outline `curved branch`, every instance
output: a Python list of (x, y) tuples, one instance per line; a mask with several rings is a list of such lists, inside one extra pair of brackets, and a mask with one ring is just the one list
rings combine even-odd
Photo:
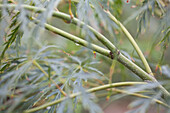
[[(86, 47), (104, 55), (111, 58), (112, 60), (112, 56), (110, 56), (110, 51), (109, 51), (94, 44), (88, 44), (90, 43), (80, 38), (66, 32), (62, 30), (45, 23), (44, 25), (46, 29), (50, 31), (60, 35), (74, 42)], [(167, 95), (170, 95), (168, 91), (160, 84), (159, 83), (154, 77), (148, 74), (135, 64), (123, 55), (124, 54), (118, 53), (118, 56), (117, 61), (119, 61), (121, 63), (133, 72), (138, 75), (141, 79), (146, 80), (150, 80), (157, 83), (159, 88)], [(33, 18), (36, 23), (39, 23), (39, 21)], [(115, 49), (118, 51), (120, 50)]]
[[(108, 84), (97, 87), (92, 88), (87, 90), (86, 92), (89, 93), (95, 92), (103, 90), (110, 88), (124, 86), (138, 85), (147, 84), (146, 82), (118, 82), (120, 83), (116, 83)], [(77, 93), (72, 94), (67, 97), (64, 97), (59, 99), (52, 102), (47, 103), (38, 107), (23, 111), (25, 112), (23, 113), (29, 113), (37, 111), (43, 109), (47, 108), (48, 106), (52, 106), (61, 102), (69, 98), (75, 98), (75, 97), (80, 95), (83, 93), (79, 92)], [(151, 98), (151, 97), (140, 94), (134, 93), (130, 93), (126, 91), (122, 90), (124, 91), (120, 90), (115, 90), (113, 91), (123, 93), (136, 96), (143, 98)], [(166, 107), (170, 108), (170, 106), (169, 106), (165, 103), (159, 100), (155, 99), (152, 100)]]
[[(110, 19), (118, 25), (126, 36), (127, 36), (128, 39), (135, 49), (142, 62), (143, 63), (145, 68), (146, 68), (147, 73), (153, 75), (152, 71), (149, 65), (142, 52), (138, 45), (132, 36), (125, 27), (120, 21), (116, 19), (116, 17), (112, 15), (109, 11), (106, 11), (104, 10), (108, 15)], [(77, 3), (80, 1), (78, 0), (72, 0), (72, 1)], [(93, 8), (95, 7), (91, 5), (92, 9)]]
[[(101, 34), (94, 29), (90, 26), (87, 25), (88, 28), (96, 35), (99, 40), (100, 41), (113, 53), (115, 53), (116, 50), (117, 56), (118, 54), (117, 60), (121, 63), (127, 67), (141, 78), (144, 80), (151, 80), (148, 74), (132, 62), (129, 60), (119, 52), (113, 44), (106, 38)], [(68, 38), (69, 37), (71, 36), (71, 40), (77, 43), (80, 38), (76, 37), (72, 35), (72, 36), (69, 34), (69, 35), (66, 33), (62, 31), (61, 30), (49, 25), (50, 24), (44, 24), (46, 25), (46, 29), (50, 29), (49, 30), (58, 34), (58, 33), (63, 36)], [(33, 6), (25, 5), (23, 5), (19, 6), (28, 10), (38, 12), (38, 13), (43, 12), (47, 9), (43, 8), (41, 8)], [(54, 11), (53, 14), (53, 16), (66, 20), (70, 21), (70, 15), (64, 14), (66, 13), (58, 12)], [(72, 21), (72, 23), (77, 25), (77, 23), (81, 27), (85, 25), (86, 24), (76, 18), (73, 18)], [(0, 4), (0, 8), (2, 7), (15, 8), (17, 5), (12, 4), (4, 5)], [(79, 41), (84, 43), (82, 43), (80, 44), (87, 47), (88, 46), (87, 44), (89, 43), (82, 41), (84, 40)], [(108, 54), (107, 52), (107, 56), (111, 56)], [(99, 53), (102, 51), (98, 50), (100, 51)]]
[(142, 52), (138, 45), (132, 36), (120, 21), (117, 20), (116, 17), (115, 17), (108, 11), (106, 11), (106, 12), (111, 19), (120, 27), (123, 32), (127, 37), (128, 39), (131, 43), (135, 49), (140, 58), (144, 65), (146, 69), (147, 73), (153, 75), (152, 70), (151, 70), (149, 65)]
[[(101, 34), (94, 29), (90, 26), (87, 25), (87, 26), (97, 37), (99, 41), (100, 41), (110, 50), (109, 53), (109, 55), (108, 55), (108, 52), (105, 51), (101, 51), (101, 48), (102, 47), (97, 46), (96, 51), (100, 53), (100, 52), (106, 53), (108, 57), (109, 56), (111, 57), (112, 60), (112, 54), (110, 55), (110, 51), (111, 51), (113, 53), (116, 52), (117, 56), (117, 60), (129, 69), (136, 74), (141, 78), (144, 80), (150, 80), (154, 82), (158, 83), (159, 88), (167, 95), (170, 95), (170, 93), (161, 85), (158, 82), (155, 78), (148, 74), (135, 64), (128, 59), (123, 55), (117, 49), (110, 41)], [(45, 28), (49, 30), (67, 38), (86, 47), (91, 48), (92, 43), (89, 47), (89, 43), (88, 42), (66, 32), (52, 26), (48, 24), (45, 24)], [(21, 5), (20, 7), (33, 11), (38, 12), (42, 12), (46, 10), (47, 9), (43, 8), (27, 5)], [(64, 13), (53, 11), (53, 16), (55, 16), (62, 19), (69, 20), (70, 20), (70, 15), (68, 15)], [(72, 21), (72, 23), (77, 24), (81, 25), (79, 26), (83, 26), (86, 24), (76, 18), (73, 18)], [(10, 8), (14, 9), (13, 8), (17, 7), (17, 5), (11, 4), (4, 5), (0, 4), (0, 8), (5, 7)], [(96, 45), (92, 45), (94, 46), (96, 47)], [(103, 47), (102, 49), (103, 50)]]

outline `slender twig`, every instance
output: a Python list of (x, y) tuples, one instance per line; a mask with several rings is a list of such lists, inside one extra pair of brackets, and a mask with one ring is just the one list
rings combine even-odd
[[(80, 38), (66, 32), (62, 30), (45, 23), (44, 25), (46, 29), (50, 31), (60, 35), (72, 41), (74, 41), (74, 42), (91, 49), (97, 52), (101, 53), (101, 54), (111, 58), (112, 60), (112, 56), (110, 56), (110, 52), (109, 51), (102, 48), (94, 44), (90, 44), (90, 45), (89, 47), (89, 42), (86, 41)], [(118, 53), (118, 56), (117, 60), (125, 66), (135, 73), (141, 78), (144, 80), (150, 80), (157, 83), (159, 88), (167, 95), (170, 95), (170, 93), (160, 84), (159, 83), (154, 77), (148, 74), (135, 64), (120, 53)], [(36, 23), (39, 23), (39, 21), (33, 18)], [(117, 51), (119, 51), (118, 49)]]
[[(105, 55), (109, 56), (112, 60), (113, 58), (113, 53), (115, 52), (117, 56), (117, 60), (133, 72), (138, 75), (138, 76), (144, 80), (150, 80), (157, 83), (160, 88), (165, 94), (170, 95), (170, 94), (163, 86), (159, 84), (157, 80), (149, 74), (148, 74), (135, 64), (128, 59), (123, 55), (120, 52), (109, 40), (100, 33), (98, 32), (90, 26), (86, 25), (93, 33), (94, 31), (94, 33), (98, 39), (100, 41), (110, 50), (108, 55), (108, 50), (106, 51), (102, 48), (93, 44), (90, 44), (90, 47), (88, 42), (66, 32), (61, 30), (61, 29), (56, 28), (48, 24), (45, 24), (45, 28), (51, 31), (57, 33), (55, 34), (59, 34), (64, 37), (75, 42), (80, 44), (93, 50), (93, 49), (97, 52), (102, 53), (100, 54), (105, 53), (102, 55)], [(43, 8), (27, 5), (21, 5), (20, 7), (33, 11), (40, 12), (42, 12), (46, 10), (47, 9)], [(53, 14), (53, 16), (63, 19), (68, 20), (70, 20), (70, 15), (68, 15), (64, 13), (54, 11)], [(77, 24), (81, 25), (79, 26), (83, 26), (86, 24), (76, 18), (73, 18), (72, 21), (72, 23)], [(16, 7), (17, 5), (12, 4), (10, 5), (4, 5), (0, 4), (0, 8), (5, 7), (12, 8), (12, 9)]]
[[(144, 65), (146, 69), (147, 73), (153, 75), (152, 70), (151, 70), (149, 65), (142, 52), (138, 45), (132, 36), (125, 27), (118, 19), (117, 21), (117, 18), (111, 14), (109, 10), (105, 10), (107, 11), (103, 10), (106, 12), (112, 21), (113, 21), (120, 27), (123, 32), (127, 37), (128, 39), (131, 43), (135, 49), (140, 58)], [(74, 2), (78, 2), (79, 1), (75, 0)]]
[[(87, 90), (86, 92), (89, 93), (95, 92), (103, 90), (110, 88), (124, 86), (138, 85), (147, 84), (146, 82), (118, 82), (120, 83), (116, 83), (108, 84), (92, 88)], [(72, 94), (67, 97), (64, 97), (59, 99), (52, 102), (47, 103), (42, 105), (38, 107), (23, 111), (25, 112), (23, 113), (29, 113), (37, 111), (43, 109), (47, 108), (48, 106), (52, 106), (61, 102), (69, 98), (74, 98), (82, 94), (83, 93), (80, 92)], [(115, 90), (113, 91), (123, 93), (136, 96), (144, 98), (151, 98), (151, 97), (140, 94), (132, 93), (125, 91), (119, 90)], [(169, 106), (165, 103), (159, 100), (155, 99), (152, 100), (160, 104), (165, 106), (166, 107), (170, 108), (170, 106)]]
[(71, 0), (69, 0), (69, 13), (71, 17), (72, 20), (74, 16), (73, 15), (71, 8)]
[(120, 21), (115, 18), (117, 17), (115, 17), (108, 11), (106, 11), (106, 12), (111, 19), (118, 25), (119, 25), (119, 26), (123, 32), (127, 37), (135, 49), (140, 58), (144, 65), (146, 69), (147, 73), (153, 75), (152, 70), (151, 70), (149, 65), (142, 52), (138, 45), (132, 36)]
[[(48, 24), (45, 24), (45, 28), (49, 30), (65, 37), (66, 38), (71, 40), (84, 46), (92, 49), (97, 51), (98, 52), (107, 54), (106, 56), (110, 57), (111, 58), (113, 57), (111, 56), (110, 55), (110, 51), (108, 50), (106, 50), (100, 47), (93, 44), (94, 45), (89, 46), (89, 43), (87, 41), (80, 39), (80, 38), (70, 34), (66, 32), (52, 26)], [(134, 72), (138, 73), (140, 77), (144, 79), (144, 80), (147, 79), (158, 82), (155, 80), (157, 79), (155, 79), (151, 76), (149, 75), (144, 71), (128, 59), (121, 54), (122, 53), (116, 53), (119, 55), (117, 60), (126, 66)], [(168, 94), (170, 94), (161, 86), (160, 86), (163, 91)], [(63, 100), (62, 98), (58, 100), (57, 101), (61, 100), (60, 101), (60, 102), (65, 99), (66, 99), (66, 96)], [(48, 104), (44, 104), (43, 106), (47, 105)], [(78, 93), (78, 95), (80, 94), (82, 93)], [(51, 102), (54, 104), (56, 103)], [(100, 36), (100, 35), (101, 34), (97, 35)], [(110, 83), (109, 86), (111, 86)], [(99, 89), (102, 90), (102, 88)], [(115, 47), (114, 50), (116, 49)], [(44, 106), (43, 108), (45, 108)], [(77, 96), (77, 93), (76, 94)], [(74, 95), (73, 96), (74, 98)]]
[[(52, 32), (60, 35), (74, 42), (86, 47), (95, 51), (112, 59), (112, 56), (110, 55), (110, 51), (106, 49), (102, 48), (101, 47), (94, 44), (88, 44), (90, 43), (78, 37), (66, 32), (51, 25), (44, 23), (44, 27), (48, 30)], [(119, 55), (117, 59), (119, 62), (123, 64), (130, 69), (135, 73), (141, 78), (144, 80), (152, 80), (148, 74), (139, 67), (124, 56), (123, 54), (119, 53)], [(38, 24), (40, 22), (34, 18), (32, 18), (34, 22)]]
[[(129, 95), (136, 96), (136, 97), (149, 99), (152, 101), (150, 102), (155, 102), (164, 106), (168, 108), (170, 108), (170, 106), (162, 101), (151, 97), (140, 93), (145, 93), (149, 91), (145, 91), (133, 92), (133, 93), (129, 91), (121, 89), (115, 88), (111, 88), (113, 89), (107, 89), (110, 90), (114, 91), (110, 94), (113, 95), (117, 95), (115, 94), (120, 93), (125, 94), (121, 96), (121, 97)], [(96, 94), (97, 97), (103, 97), (108, 95), (108, 93), (107, 92), (100, 94)]]
[(163, 102), (157, 99), (153, 98), (152, 97), (141, 94), (137, 93), (133, 93), (125, 90), (114, 88), (111, 90), (114, 92), (126, 94), (138, 97), (143, 98), (152, 99), (152, 101), (156, 102), (168, 108), (170, 108), (170, 106)]
[[(118, 49), (104, 36), (100, 33), (90, 26), (85, 24), (85, 23), (81, 21), (76, 18), (72, 18), (74, 19), (71, 19), (71, 22), (76, 25), (79, 25), (81, 27), (86, 26), (94, 33), (98, 40), (104, 44), (111, 52), (112, 54), (116, 55), (120, 52), (116, 50)], [(33, 11), (40, 13), (41, 12), (43, 12), (47, 9), (38, 7), (27, 5), (21, 5), (20, 7)], [(69, 21), (70, 21), (70, 15), (66, 14), (61, 12), (53, 11), (53, 16), (56, 17)], [(0, 8), (3, 7), (14, 8), (18, 6), (14, 4), (12, 4), (4, 5), (0, 4)]]
[[(141, 60), (144, 65), (144, 66), (146, 69), (147, 73), (153, 75), (152, 71), (149, 65), (142, 52), (138, 45), (132, 36), (122, 23), (118, 20), (117, 19), (116, 17), (111, 14), (109, 10), (104, 10), (108, 15), (110, 19), (116, 23), (121, 29), (125, 35), (126, 35), (128, 39), (131, 43), (135, 49)], [(77, 3), (80, 1), (78, 0), (72, 0), (72, 1)], [(91, 5), (92, 9), (93, 8), (95, 7)]]
[[(115, 69), (115, 65), (116, 63), (113, 59), (111, 66), (110, 66), (109, 79), (109, 84), (114, 83), (112, 81), (112, 77)], [(111, 89), (110, 91), (109, 89), (108, 94), (106, 98), (108, 100), (109, 100), (112, 93)]]
[[(141, 58), (142, 62), (143, 62), (146, 69), (148, 73), (149, 74), (153, 75), (151, 70), (142, 52), (138, 46), (133, 38), (124, 26), (114, 17), (111, 13), (107, 12), (109, 16), (114, 22), (120, 26), (122, 30), (126, 35), (134, 47)], [(101, 42), (113, 53), (117, 52), (116, 53), (118, 54), (118, 52), (115, 46), (105, 37), (100, 33), (94, 29), (90, 26), (86, 25), (96, 36), (100, 42)], [(66, 20), (70, 21), (70, 16), (64, 13), (54, 11), (53, 14), (53, 16)], [(27, 9), (30, 10), (38, 12), (42, 12), (45, 11), (45, 8), (40, 8), (32, 6), (26, 5), (22, 5), (22, 7)], [(76, 18), (73, 18), (72, 21), (73, 24), (77, 24), (81, 27), (85, 25), (86, 24), (80, 21)], [(10, 8), (14, 8), (18, 5), (10, 4), (12, 5), (6, 5), (6, 7)], [(5, 7), (5, 5), (1, 5), (0, 3), (0, 7)]]

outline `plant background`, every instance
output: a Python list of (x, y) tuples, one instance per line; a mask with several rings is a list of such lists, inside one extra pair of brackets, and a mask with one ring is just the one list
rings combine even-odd
[[(121, 64), (105, 57), (99, 54), (85, 48), (58, 35), (44, 29), (44, 23), (47, 22), (56, 27), (75, 35), (83, 38), (90, 42), (93, 42), (103, 47), (104, 47), (95, 37), (93, 33), (90, 32), (88, 28), (84, 27), (81, 29), (72, 24), (60, 19), (54, 17), (50, 17), (51, 6), (53, 1), (41, 1), (37, 0), (33, 3), (40, 7), (47, 7), (48, 11), (37, 15), (32, 12), (32, 14), (42, 21), (38, 25), (38, 27), (30, 21), (26, 15), (28, 12), (23, 9), (17, 18), (19, 18), (15, 24), (10, 28), (7, 27), (14, 22), (16, 18), (11, 18), (16, 14), (6, 12), (6, 10), (1, 10), (1, 38), (0, 45), (1, 57), (5, 46), (5, 40), (10, 40), (10, 34), (12, 29), (15, 29), (19, 22), (23, 22), (20, 28), (24, 31), (18, 31), (25, 34), (21, 37), (18, 35), (13, 43), (12, 42), (2, 58), (1, 59), (0, 92), (1, 101), (0, 108), (1, 112), (10, 112), (14, 111), (17, 112), (41, 105), (47, 102), (50, 102), (64, 97), (62, 92), (55, 87), (56, 83), (68, 94), (79, 92), (83, 92), (82, 96), (79, 96), (73, 99), (67, 99), (59, 104), (51, 106), (38, 112), (60, 112), (58, 113), (67, 112), (86, 112), (88, 111), (92, 113), (99, 112), (105, 109), (109, 106), (109, 103), (116, 102), (121, 106), (119, 102), (122, 101), (126, 101), (126, 98), (130, 98), (130, 101), (134, 100), (129, 106), (133, 108), (137, 107), (138, 108), (131, 111), (138, 112), (136, 111), (144, 112), (152, 106), (156, 109), (158, 105), (156, 104), (152, 105), (152, 99), (137, 98), (133, 96), (128, 96), (125, 94), (120, 93), (113, 95), (116, 92), (107, 90), (97, 92), (91, 94), (85, 93), (85, 90), (93, 87), (112, 82), (112, 83), (130, 81), (142, 81), (140, 78), (126, 68)], [(164, 83), (165, 87), (169, 90), (170, 66), (169, 68), (170, 62), (169, 60), (170, 52), (168, 47), (165, 51), (164, 44), (169, 45), (169, 36), (162, 38), (166, 35), (162, 31), (169, 27), (169, 10), (167, 7), (167, 13), (164, 17), (159, 15), (162, 13), (158, 5), (156, 8), (157, 12), (154, 17), (151, 14), (142, 20), (143, 22), (140, 26), (139, 22), (140, 18), (136, 21), (136, 17), (128, 21), (128, 18), (141, 14), (137, 11), (142, 7), (142, 2), (133, 0), (128, 5), (124, 1), (114, 0), (115, 4), (110, 4), (110, 9), (115, 16), (121, 21), (136, 40), (147, 59), (156, 77), (159, 80)], [(116, 25), (112, 22), (99, 10), (95, 11), (89, 16), (86, 15), (86, 11), (91, 11), (90, 7), (82, 0), (77, 7), (80, 8), (76, 12), (76, 3), (72, 2), (72, 11), (74, 16), (78, 15), (79, 19), (92, 26), (105, 36), (126, 56), (130, 59), (135, 61), (138, 65), (144, 68), (133, 47), (126, 37)], [(134, 92), (145, 91), (141, 94), (147, 95), (153, 98), (161, 99), (167, 103), (169, 103), (169, 97), (161, 97), (161, 93), (158, 89), (156, 92), (152, 89), (156, 87), (155, 84), (149, 84), (145, 86), (141, 85), (137, 86), (121, 87), (120, 89), (134, 93)], [(61, 1), (58, 5), (58, 10), (69, 14), (69, 5), (68, 1)], [(166, 113), (168, 109), (161, 106), (157, 111), (162, 110)], [(26, 0), (24, 4), (30, 4), (34, 1)], [(101, 0), (99, 1), (107, 7), (105, 1)], [(2, 14), (11, 14), (3, 18)], [(39, 63), (37, 64), (31, 62), (35, 60)], [(141, 30), (138, 35), (138, 30), (141, 26)], [(22, 3), (24, 2), (20, 0), (16, 2)], [(158, 43), (163, 39), (164, 39), (162, 43)], [(90, 1), (95, 5), (95, 2)], [(100, 108), (97, 103), (101, 106)]]

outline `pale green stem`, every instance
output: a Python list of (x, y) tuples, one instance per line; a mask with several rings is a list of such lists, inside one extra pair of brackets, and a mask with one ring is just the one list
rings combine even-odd
[(138, 93), (134, 93), (124, 90), (113, 88), (113, 90), (112, 88), (113, 92), (121, 93), (130, 95), (142, 98), (152, 99), (152, 101), (156, 102), (163, 105), (168, 108), (170, 108), (170, 106), (163, 102), (154, 98), (141, 94)]
[[(134, 63), (130, 61), (124, 56), (120, 53), (120, 55), (119, 55), (117, 60), (123, 64), (135, 73), (140, 76), (143, 80), (148, 79), (151, 77), (147, 77), (145, 72), (144, 71), (140, 71), (142, 70), (141, 68), (139, 72), (138, 70), (139, 68), (137, 70), (136, 65), (134, 66), (133, 67)], [(112, 52), (113, 54), (116, 50), (117, 54), (118, 54), (116, 47), (106, 38), (101, 34), (91, 27), (90, 26), (86, 26), (93, 32), (94, 32), (94, 33), (102, 43), (108, 47)], [(54, 11), (53, 14), (53, 16), (66, 20), (70, 21), (70, 15), (68, 15), (64, 13)], [(45, 11), (45, 9), (27, 5), (21, 5), (23, 6), (19, 6), (25, 8), (32, 11), (39, 12), (39, 13)], [(51, 30), (52, 31), (57, 33), (60, 32), (60, 36), (61, 35), (68, 38), (69, 36), (70, 38), (70, 34), (66, 35), (66, 33), (62, 31), (61, 33), (61, 30), (53, 27), (46, 24), (47, 27), (46, 28)], [(77, 19), (78, 18), (73, 18), (72, 21), (72, 23), (77, 24), (81, 25), (79, 26), (84, 26), (85, 24)], [(14, 8), (18, 5), (10, 4), (12, 5), (4, 5), (0, 4), (0, 7), (3, 7)], [(79, 37), (71, 36), (75, 38), (72, 38), (71, 40), (77, 43), (80, 38)], [(85, 40), (83, 40), (79, 41), (82, 42), (83, 42), (83, 46), (90, 46), (86, 44), (89, 44), (83, 41)], [(109, 56), (110, 56), (110, 52), (109, 54), (106, 55)]]
[[(93, 44), (92, 43), (90, 47), (89, 47), (89, 43), (84, 40), (81, 39), (75, 36), (65, 32), (61, 30), (47, 24), (45, 24), (46, 29), (47, 29), (63, 36), (71, 40), (84, 46), (89, 48), (94, 50), (104, 55), (109, 57), (110, 55), (109, 56), (110, 51), (107, 50)], [(117, 60), (123, 64), (138, 75), (138, 73), (140, 77), (144, 79), (147, 79), (157, 82), (156, 79), (155, 79), (150, 76), (144, 71), (125, 57), (120, 53), (120, 55), (119, 55)], [(36, 108), (30, 109), (32, 110), (27, 110), (26, 112), (30, 112), (28, 111), (34, 110), (32, 112), (40, 109), (47, 108), (45, 107), (53, 105), (62, 101), (67, 98), (62, 98), (53, 102), (48, 103)], [(89, 92), (93, 92), (104, 89), (116, 86), (117, 85), (111, 84), (107, 85), (108, 86), (104, 85), (99, 87), (101, 88), (93, 88), (87, 91)], [(39, 8), (34, 7), (34, 8), (31, 6), (24, 5), (25, 8), (29, 9), (34, 10), (36, 9), (41, 12), (42, 10), (40, 11)], [(57, 13), (61, 16), (62, 14), (63, 19), (64, 19), (68, 20), (68, 16), (63, 14), (64, 13)], [(72, 93), (71, 98), (75, 98), (74, 97), (79, 95), (82, 93), (75, 93), (77, 94), (73, 94)], [(165, 89), (161, 86), (160, 86), (163, 91), (167, 94), (169, 94), (170, 93), (165, 90), (167, 89)], [(109, 48), (113, 48), (114, 52), (116, 49), (112, 44), (110, 44), (111, 46), (109, 47), (108, 45), (108, 49)], [(101, 37), (101, 36), (100, 32), (99, 34), (95, 34), (99, 37)], [(107, 41), (106, 39), (106, 44), (108, 44)], [(0, 5), (1, 8), (3, 6), (1, 5)], [(13, 8), (16, 6), (12, 6)], [(122, 83), (118, 83), (116, 84), (120, 84)], [(44, 8), (43, 12), (45, 10)], [(64, 17), (65, 15), (66, 17), (66, 18)], [(103, 43), (105, 41), (104, 39)], [(76, 23), (77, 25), (77, 22)]]
[[(143, 63), (146, 70), (148, 74), (153, 75), (152, 71), (149, 65), (142, 52), (138, 45), (132, 36), (120, 21), (116, 19), (116, 17), (112, 15), (109, 11), (105, 11), (108, 15), (112, 21), (113, 21), (120, 27), (123, 32), (127, 37), (128, 39), (131, 43), (135, 49), (140, 58)], [(80, 1), (78, 0), (74, 0), (72, 1), (77, 3)], [(94, 8), (92, 5), (90, 6), (93, 8)]]
[[(85, 92), (90, 93), (91, 93), (103, 90), (110, 88), (124, 86), (138, 85), (147, 84), (146, 82), (118, 82), (120, 83), (116, 83), (108, 84), (96, 87), (89, 89)], [(38, 107), (23, 111), (25, 112), (23, 113), (29, 113), (37, 111), (43, 109), (47, 108), (48, 106), (52, 106), (61, 102), (69, 98), (75, 98), (75, 97), (80, 95), (83, 93), (80, 92), (72, 94), (67, 97), (64, 97), (59, 99), (52, 102), (47, 103), (42, 105)], [(143, 98), (151, 98), (151, 97), (140, 94), (132, 93), (126, 91), (114, 90), (115, 92), (119, 92), (131, 95), (137, 96)], [(152, 100), (154, 101), (165, 106), (166, 107), (170, 108), (170, 106), (169, 106), (163, 102), (159, 100), (155, 99)]]
[[(101, 47), (94, 44), (88, 44), (90, 43), (78, 37), (64, 31), (55, 27), (45, 23), (44, 25), (46, 29), (52, 32), (62, 36), (74, 42), (86, 47), (104, 55), (111, 58), (110, 53), (110, 51), (106, 49), (102, 48)], [(144, 80), (152, 80), (153, 78), (152, 76), (152, 78), (144, 71), (139, 67), (124, 56), (123, 54), (119, 53), (117, 60), (121, 63), (127, 67), (135, 73), (141, 78)], [(32, 18), (35, 23), (39, 23), (39, 21), (34, 18)]]
[[(102, 48), (93, 44), (90, 45), (90, 47), (88, 42), (66, 32), (52, 26), (48, 24), (45, 24), (46, 29), (47, 29), (66, 38), (82, 45), (91, 49), (93, 48), (93, 49), (95, 48), (97, 52), (102, 53), (100, 54), (104, 53), (106, 54), (102, 54), (110, 57), (110, 52), (111, 51), (112, 53), (116, 52), (117, 56), (117, 60), (125, 66), (136, 74), (141, 78), (144, 80), (150, 80), (159, 84), (160, 89), (162, 89), (162, 90), (165, 94), (170, 95), (168, 91), (162, 86), (160, 85), (155, 78), (148, 74), (139, 67), (124, 56), (122, 55), (110, 41), (101, 34), (91, 27), (89, 26), (87, 26), (97, 37), (103, 44), (109, 48), (110, 51), (106, 51)], [(23, 5), (19, 7), (21, 7), (32, 11), (41, 12), (46, 11), (44, 10), (46, 9), (33, 6), (25, 5)], [(71, 16), (64, 13), (54, 11), (53, 14), (53, 16), (55, 16), (59, 18), (64, 19), (69, 21)], [(73, 18), (72, 21), (72, 23), (76, 24), (80, 24), (80, 26), (86, 25), (84, 23), (80, 21), (76, 18)], [(4, 7), (13, 8), (14, 8), (18, 5), (4, 5), (0, 4), (0, 8)]]
[[(44, 23), (46, 29), (62, 36), (81, 45), (91, 49), (97, 52), (101, 53), (101, 54), (111, 58), (110, 53), (107, 49), (106, 51), (105, 49), (93, 44), (88, 44), (90, 43), (80, 38), (66, 32), (62, 30), (45, 23), (45, 25)], [(138, 75), (138, 76), (144, 80), (150, 80), (157, 83), (159, 88), (163, 90), (162, 91), (167, 95), (170, 95), (168, 91), (161, 85), (159, 83), (154, 77), (148, 74), (135, 64), (124, 56), (123, 54), (119, 53), (117, 53), (118, 57), (117, 60), (132, 71)], [(38, 23), (39, 23), (39, 21), (34, 19), (35, 22)], [(120, 51), (115, 48), (114, 51)]]
[(111, 19), (118, 25), (119, 25), (124, 34), (125, 34), (135, 49), (137, 53), (142, 61), (146, 69), (146, 70), (148, 73), (149, 74), (153, 75), (152, 70), (151, 70), (149, 65), (143, 54), (141, 50), (132, 36), (128, 31), (123, 25), (121, 22), (116, 19), (117, 18), (113, 16), (110, 12), (106, 11), (106, 12)]

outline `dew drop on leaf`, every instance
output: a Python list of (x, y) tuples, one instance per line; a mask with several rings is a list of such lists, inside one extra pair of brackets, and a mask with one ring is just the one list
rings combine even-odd
[(75, 45), (79, 46), (78, 42), (77, 44), (76, 42)]
[(49, 106), (46, 108), (47, 110), (51, 109), (51, 106)]

